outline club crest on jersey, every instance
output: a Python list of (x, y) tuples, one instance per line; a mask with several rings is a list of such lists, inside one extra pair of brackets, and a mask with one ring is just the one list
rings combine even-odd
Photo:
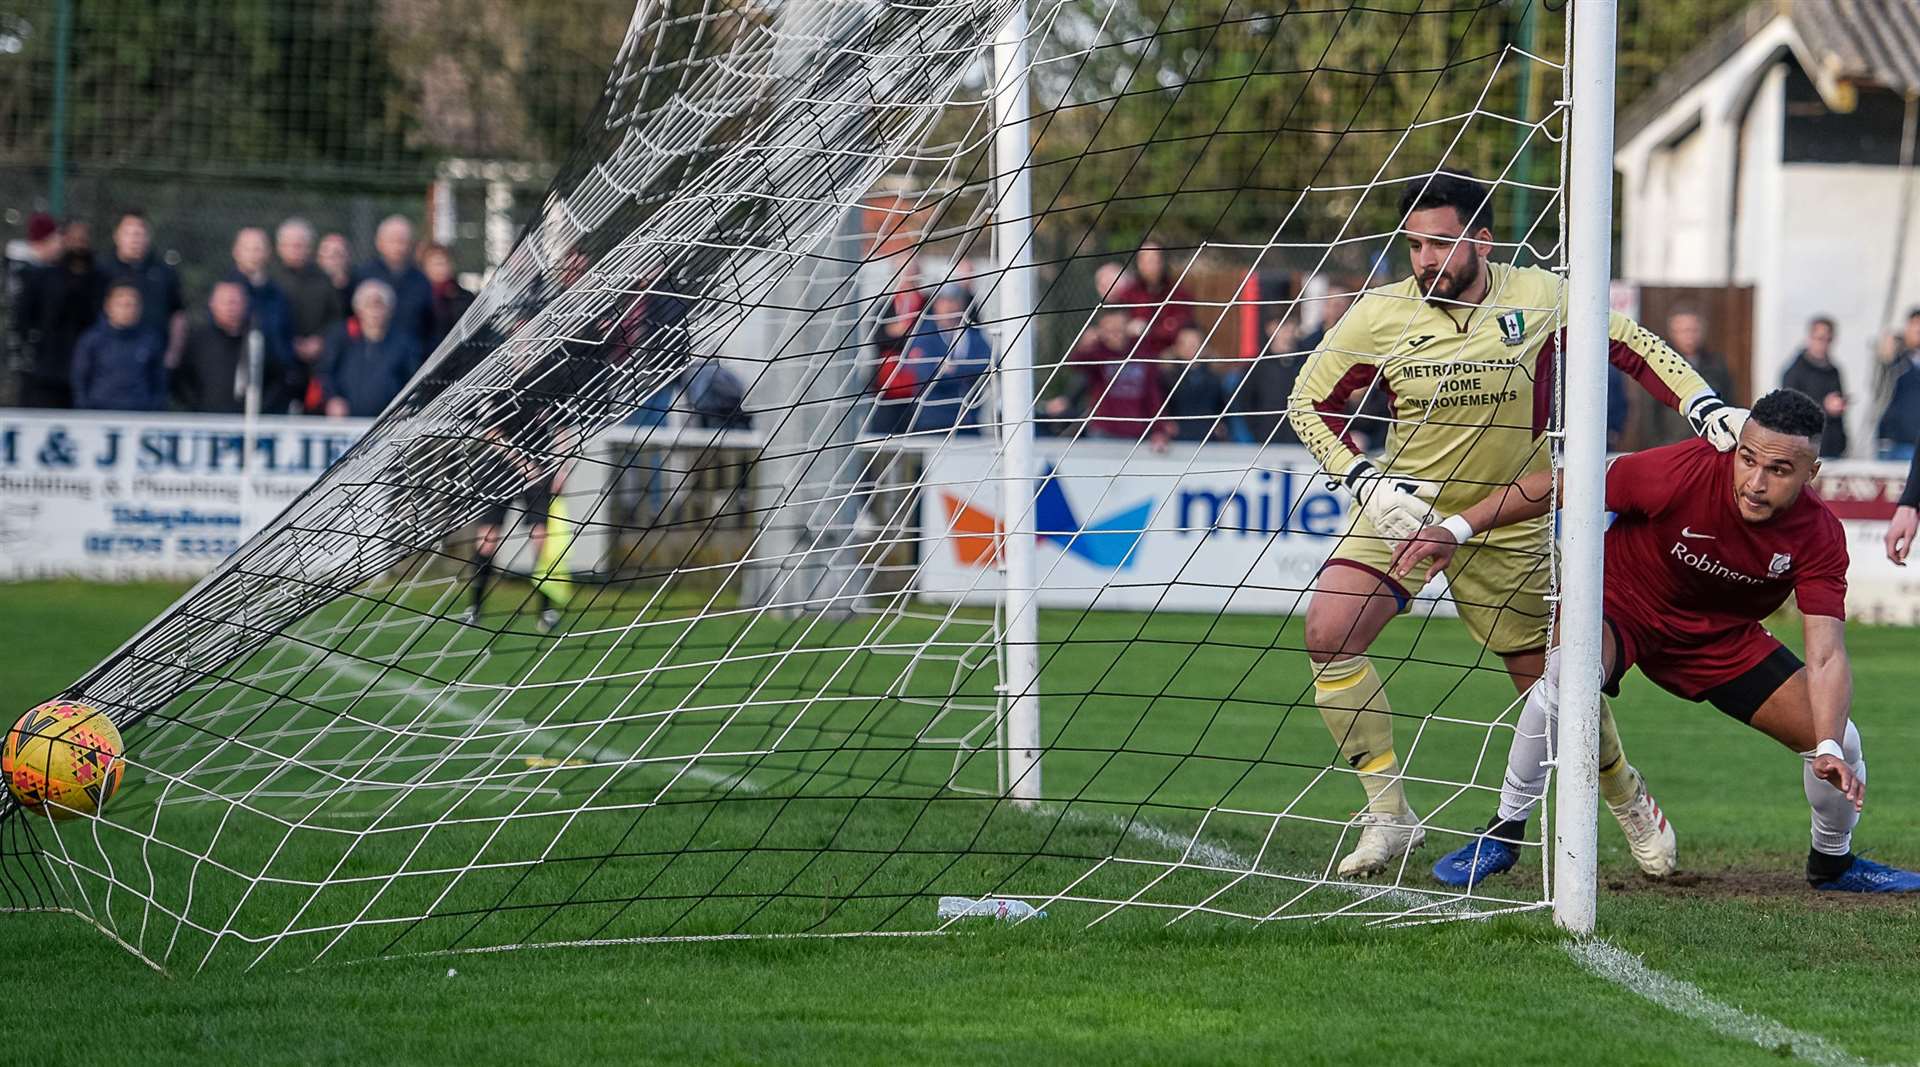
[(1503, 343), (1509, 346), (1516, 346), (1522, 344), (1525, 338), (1525, 326), (1523, 313), (1516, 310), (1498, 316), (1496, 321), (1500, 329)]
[(1770, 577), (1778, 578), (1786, 573), (1791, 565), (1791, 556), (1787, 553), (1774, 553), (1769, 564), (1769, 573)]

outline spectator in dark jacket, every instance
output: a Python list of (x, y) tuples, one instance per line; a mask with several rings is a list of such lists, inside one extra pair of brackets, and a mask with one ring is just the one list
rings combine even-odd
[(910, 426), (914, 433), (955, 429), (958, 434), (978, 435), (980, 418), (979, 399), (975, 394), (980, 379), (991, 371), (991, 347), (980, 329), (967, 323), (967, 312), (973, 301), (970, 293), (962, 286), (950, 284), (940, 289), (909, 340), (904, 358), (905, 365), (920, 369), (924, 386)]
[(317, 371), (326, 399), (324, 411), (331, 417), (365, 417), (378, 415), (398, 395), (422, 360), (418, 339), (393, 328), (394, 291), (382, 281), (370, 280), (361, 282), (354, 295), (353, 318), (335, 330)]
[[(326, 336), (345, 316), (345, 300), (331, 277), (314, 262), (315, 232), (311, 224), (296, 216), (284, 220), (275, 232), (275, 262), (269, 272), (287, 299), (291, 320), (293, 361), (287, 368), (287, 388), (296, 411), (309, 409), (306, 403), (312, 368), (324, 353)], [(347, 261), (341, 256), (341, 267), (344, 280)]]
[[(10, 309), (17, 308), (25, 279), (36, 269), (59, 261), (64, 248), (58, 223), (45, 212), (35, 212), (28, 218), (25, 238), (6, 242), (4, 253), (6, 306)], [(17, 324), (17, 317), (9, 317), (9, 326)]]
[[(1682, 308), (1670, 315), (1667, 324), (1667, 339), (1675, 351), (1689, 362), (1714, 391), (1731, 403), (1739, 403), (1729, 366), (1723, 358), (1708, 347), (1704, 317), (1696, 311)], [(1636, 410), (1625, 447), (1643, 449), (1690, 439), (1694, 434), (1684, 415), (1657, 401), (1643, 391), (1634, 391), (1628, 401)]]
[(270, 272), (271, 254), (266, 230), (256, 227), (245, 227), (236, 234), (232, 252), (234, 267), (224, 280), (237, 282), (247, 287), (249, 327), (260, 332), (264, 348), (261, 411), (285, 414), (289, 408), (288, 372), (296, 363), (292, 309), (286, 294), (272, 279)]
[(122, 212), (113, 234), (114, 254), (103, 267), (108, 281), (130, 280), (139, 288), (142, 300), (142, 323), (163, 338), (169, 367), (175, 365), (186, 331), (186, 306), (177, 272), (153, 254), (151, 226), (145, 216), (137, 211)]
[(423, 351), (430, 356), (450, 333), (475, 298), (474, 294), (460, 286), (456, 278), (450, 249), (434, 242), (423, 249), (420, 257), (422, 272), (430, 284), (429, 327)]
[[(49, 214), (37, 212), (28, 217), (25, 239), (5, 242), (4, 313), (0, 319), (6, 330), (0, 346), (0, 367), (17, 374), (16, 386), (25, 394), (32, 371), (33, 347), (28, 338), (33, 325), (23, 320), (29, 278), (41, 268), (51, 265), (60, 259), (62, 247), (58, 224)], [(71, 391), (63, 375), (59, 380), (61, 393)]]
[(1831, 360), (1831, 347), (1836, 333), (1832, 318), (1822, 315), (1809, 321), (1805, 344), (1784, 372), (1781, 386), (1807, 394), (1820, 403), (1826, 416), (1819, 452), (1822, 459), (1846, 455), (1848, 441), (1844, 419), (1847, 403), (1840, 372)]
[(1910, 460), (1915, 453), (1916, 441), (1920, 439), (1920, 371), (1910, 370), (1895, 380), (1889, 403), (1879, 422), (1876, 433), (1878, 440), (1877, 457), (1886, 460)]
[(1173, 424), (1176, 439), (1191, 442), (1228, 439), (1225, 414), (1227, 398), (1224, 380), (1214, 364), (1206, 358), (1204, 351), (1205, 333), (1196, 325), (1186, 325), (1176, 335), (1173, 346), (1165, 355), (1161, 370), (1167, 395), (1166, 414)]
[(215, 284), (203, 313), (193, 316), (179, 366), (173, 372), (172, 392), (176, 401), (191, 412), (236, 413), (244, 411), (248, 380), (248, 338), (249, 326), (248, 289), (241, 281), (227, 280)]
[[(1876, 454), (1881, 459), (1907, 460), (1914, 456), (1916, 439), (1920, 439), (1920, 345), (1910, 347), (1903, 345), (1893, 353), (1894, 357), (1888, 366), (1889, 390), (1888, 399), (1876, 429), (1878, 444)], [(1915, 316), (1920, 318), (1920, 309), (1916, 309)]]
[(351, 313), (351, 300), (354, 278), (351, 263), (351, 248), (346, 238), (340, 233), (330, 233), (321, 238), (315, 256), (316, 264), (334, 286), (337, 294), (342, 318)]
[(431, 329), (432, 285), (413, 260), (414, 246), (413, 228), (409, 220), (399, 214), (383, 219), (375, 233), (376, 257), (361, 265), (354, 277), (354, 292), (368, 281), (380, 281), (392, 289), (394, 296), (390, 330), (423, 350)]
[(1251, 361), (1233, 397), (1233, 407), (1244, 442), (1259, 445), (1300, 445), (1287, 417), (1288, 400), (1309, 351), (1303, 345), (1299, 323), (1294, 315), (1280, 320), (1269, 320), (1265, 325), (1266, 349)]
[(72, 220), (50, 250), (58, 253), (50, 263), (26, 271), (13, 317), (28, 358), (19, 399), (22, 406), (34, 408), (63, 408), (72, 406), (72, 358), (79, 339), (99, 320), (107, 286), (106, 276), (96, 267), (92, 251), (85, 240), (84, 223)]
[(102, 320), (79, 339), (73, 354), (72, 385), (75, 408), (106, 410), (155, 411), (165, 408), (167, 375), (164, 343), (161, 336), (143, 323), (140, 287), (128, 280), (114, 282), (108, 290)]

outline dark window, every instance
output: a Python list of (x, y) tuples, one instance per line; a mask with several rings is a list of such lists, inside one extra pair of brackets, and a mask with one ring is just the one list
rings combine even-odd
[(1881, 89), (1859, 88), (1855, 110), (1844, 113), (1830, 110), (1798, 64), (1790, 64), (1786, 90), (1783, 162), (1791, 163), (1853, 163), (1895, 165), (1899, 162), (1905, 103), (1897, 93)]

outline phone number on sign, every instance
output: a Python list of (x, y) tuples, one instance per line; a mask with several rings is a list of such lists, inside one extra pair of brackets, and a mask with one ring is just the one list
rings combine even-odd
[[(118, 534), (89, 534), (85, 542), (85, 552), (93, 556), (124, 557), (128, 556), (161, 557), (168, 553), (169, 538), (163, 537), (149, 537)], [(240, 543), (238, 538), (183, 536), (171, 539), (171, 551), (176, 555), (195, 558), (222, 558), (236, 551)]]

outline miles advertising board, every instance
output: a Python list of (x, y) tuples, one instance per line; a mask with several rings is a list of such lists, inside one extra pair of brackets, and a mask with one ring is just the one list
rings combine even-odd
[[(1304, 613), (1307, 590), (1345, 525), (1346, 494), (1329, 490), (1305, 449), (1226, 445), (1176, 446), (1163, 453), (1115, 441), (1043, 441), (1038, 442), (1034, 508), (1015, 522), (1036, 536), (1039, 603), (1045, 607), (1214, 612), (1224, 610), (1273, 614)], [(993, 539), (1005, 527), (996, 449), (985, 444), (930, 454), (919, 510), (926, 536), (919, 588), (931, 599), (991, 603), (999, 594)], [(1441, 582), (1422, 594), (1429, 607), (1449, 611)]]

